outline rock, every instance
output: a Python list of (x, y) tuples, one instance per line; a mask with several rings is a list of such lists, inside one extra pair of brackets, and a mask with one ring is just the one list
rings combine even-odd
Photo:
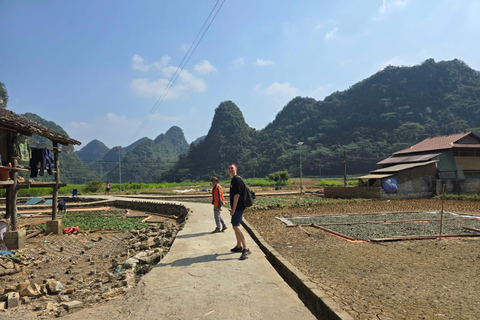
[(3, 310), (7, 308), (7, 302), (5, 301), (0, 301), (0, 310)]
[(23, 290), (30, 284), (29, 280), (26, 280), (21, 282), (16, 285), (15, 291), (19, 292)]
[(140, 259), (147, 256), (149, 254), (146, 252), (141, 252), (139, 253), (133, 257), (131, 258), (139, 260)]
[(61, 305), (65, 310), (70, 311), (76, 309), (82, 308), (83, 307), (83, 303), (81, 301), (73, 300), (75, 301), (66, 302), (61, 304)]
[(19, 302), (20, 297), (18, 292), (9, 292), (7, 295), (7, 306), (9, 309), (20, 306), (19, 305), (20, 301)]
[(135, 284), (135, 279), (134, 274), (132, 270), (126, 270), (126, 271), (124, 274), (124, 280), (122, 281), (122, 285), (125, 286), (131, 286)]
[(76, 292), (76, 288), (68, 288), (64, 290), (59, 294), (66, 295), (71, 295), (75, 293)]
[(31, 303), (31, 299), (29, 297), (25, 296), (20, 298), (22, 299), (21, 300), (23, 304), (29, 304)]
[(134, 268), (139, 261), (137, 259), (133, 258), (129, 258), (123, 265), (123, 267), (128, 269), (129, 268)]
[(48, 293), (52, 294), (56, 294), (64, 290), (64, 286), (59, 282), (53, 279), (49, 279), (44, 283), (46, 283), (46, 287), (48, 291)]
[(44, 304), (40, 304), (42, 305), (37, 305), (34, 309), (34, 311), (42, 311), (46, 309), (46, 305)]
[(57, 298), (58, 300), (58, 302), (68, 302), (70, 300), (68, 296), (61, 294), (59, 294)]
[(12, 285), (7, 285), (4, 290), (4, 293), (15, 292), (16, 290), (16, 285), (14, 284), (10, 284)]
[(25, 287), (24, 287), (20, 290), (19, 291), (20, 296), (25, 297), (34, 297), (40, 295), (41, 293), (40, 294), (41, 289), (39, 285), (35, 284), (30, 284), (30, 283)]
[(60, 309), (56, 312), (55, 317), (59, 318), (67, 315), (68, 312), (64, 309)]

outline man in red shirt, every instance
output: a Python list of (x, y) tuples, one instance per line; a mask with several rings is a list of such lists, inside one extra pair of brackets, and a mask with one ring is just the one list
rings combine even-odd
[(216, 229), (211, 233), (216, 233), (226, 231), (227, 227), (221, 215), (222, 207), (225, 203), (225, 201), (222, 188), (219, 184), (219, 180), (217, 177), (213, 177), (211, 180), (213, 186), (212, 191), (212, 203), (214, 206), (214, 217), (216, 224)]

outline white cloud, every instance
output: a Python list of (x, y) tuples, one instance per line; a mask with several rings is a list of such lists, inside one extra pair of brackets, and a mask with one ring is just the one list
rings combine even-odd
[(139, 55), (135, 54), (132, 58), (132, 67), (134, 70), (143, 71), (145, 72), (150, 70), (153, 68), (161, 69), (166, 66), (167, 66), (170, 61), (171, 57), (167, 56), (162, 56), (160, 60), (152, 63), (150, 64), (145, 63), (145, 59)]
[[(206, 83), (201, 79), (196, 77), (186, 70), (180, 71), (178, 67), (168, 65), (171, 58), (165, 55), (160, 60), (147, 65), (144, 60), (140, 55), (135, 55), (132, 59), (132, 66), (135, 70), (148, 71), (153, 68), (161, 71), (162, 77), (155, 80), (144, 78), (139, 78), (135, 79), (130, 82), (130, 88), (136, 95), (144, 97), (160, 99), (171, 100), (187, 95), (192, 92), (202, 93), (206, 91), (207, 87)], [(200, 73), (207, 73), (216, 70), (214, 66), (210, 64), (206, 59), (195, 66), (196, 71)], [(166, 91), (167, 87), (172, 79), (176, 79), (174, 84)]]
[(382, 61), (380, 65), (381, 65), (381, 68), (379, 69), (383, 69), (388, 66), (401, 66), (406, 64), (404, 59), (403, 58), (399, 56), (395, 56), (388, 60)]
[(393, 10), (397, 8), (403, 8), (407, 6), (408, 2), (408, 0), (383, 0), (381, 5), (377, 10), (379, 16), (374, 18), (375, 19), (379, 18), (380, 17), (388, 12)]
[(267, 66), (274, 64), (274, 62), (270, 60), (266, 60), (260, 59), (258, 58), (254, 63), (254, 65), (262, 67)]
[(235, 67), (240, 67), (244, 65), (245, 59), (246, 58), (240, 57), (242, 58), (238, 58), (233, 61), (234, 68)]
[(335, 28), (331, 30), (332, 31), (326, 33), (325, 38), (326, 40), (330, 40), (336, 37), (336, 32), (337, 34), (338, 29), (336, 26)]
[(269, 87), (265, 89), (265, 93), (267, 96), (280, 97), (292, 97), (296, 95), (298, 90), (298, 88), (293, 87), (288, 83), (284, 83), (282, 84), (277, 82), (273, 82)]
[[(160, 99), (164, 96), (164, 100), (173, 100), (186, 95), (191, 92), (201, 93), (206, 91), (207, 86), (202, 79), (197, 78), (186, 70), (183, 70), (179, 75), (174, 85), (165, 94), (165, 91), (169, 83), (169, 79), (163, 78), (151, 81), (144, 78), (131, 80), (130, 86), (134, 93), (140, 96)], [(176, 67), (170, 67), (163, 70), (165, 75), (169, 78), (175, 73)]]
[(205, 75), (210, 73), (216, 71), (216, 67), (211, 64), (208, 60), (202, 60), (202, 61), (195, 65), (194, 68), (195, 71), (200, 74), (204, 74)]
[(258, 83), (254, 88), (253, 90), (256, 91), (260, 90), (261, 88), (262, 90), (262, 84), (260, 83)]
[(190, 50), (191, 45), (190, 43), (188, 44), (183, 44), (181, 47), (181, 48), (184, 52), (188, 52), (189, 48)]

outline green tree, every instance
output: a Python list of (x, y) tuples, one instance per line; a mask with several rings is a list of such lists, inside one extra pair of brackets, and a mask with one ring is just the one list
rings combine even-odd
[(4, 83), (0, 82), (0, 108), (6, 108), (9, 96), (8, 98), (8, 93)]

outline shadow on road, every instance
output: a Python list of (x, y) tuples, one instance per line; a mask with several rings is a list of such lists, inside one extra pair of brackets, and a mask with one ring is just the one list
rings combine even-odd
[(189, 266), (196, 263), (201, 263), (218, 261), (218, 262), (222, 261), (233, 260), (238, 260), (238, 257), (234, 258), (224, 258), (218, 259), (218, 257), (231, 255), (233, 253), (223, 253), (219, 254), (210, 254), (194, 257), (179, 259), (170, 263), (161, 263), (161, 262), (154, 267), (160, 267), (169, 266), (176, 267)]
[(179, 235), (175, 238), (192, 238), (202, 236), (209, 234), (211, 234), (211, 232), (202, 232), (198, 233), (194, 233), (190, 234)]

